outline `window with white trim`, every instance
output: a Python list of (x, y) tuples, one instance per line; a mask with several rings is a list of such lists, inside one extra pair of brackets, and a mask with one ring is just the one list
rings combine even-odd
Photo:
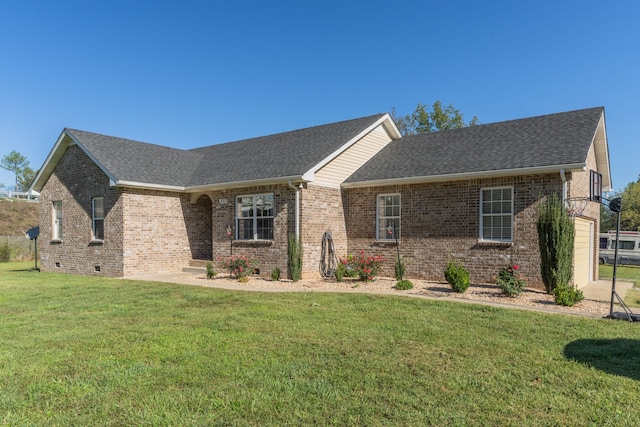
[(92, 200), (92, 236), (93, 240), (104, 240), (104, 197), (93, 197)]
[(513, 238), (513, 187), (497, 187), (495, 188), (487, 188), (481, 189), (480, 200), (480, 239), (486, 241), (512, 242)]
[(62, 204), (62, 201), (53, 201), (52, 204), (53, 209), (52, 210), (52, 240), (62, 240), (63, 230)]
[(275, 209), (273, 193), (256, 195), (240, 196), (236, 197), (236, 240), (273, 240), (274, 218)]
[(377, 196), (376, 233), (376, 239), (381, 240), (394, 240), (400, 238), (401, 224), (401, 201), (400, 194), (382, 194)]

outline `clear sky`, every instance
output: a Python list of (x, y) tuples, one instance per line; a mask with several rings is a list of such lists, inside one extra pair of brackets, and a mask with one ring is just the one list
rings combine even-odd
[[(15, 149), (27, 157), (35, 170), (41, 166), (64, 126), (180, 148), (190, 148), (258, 136), (386, 112), (394, 106), (399, 114), (410, 114), (418, 103), (430, 105), (437, 100), (455, 105), (469, 120), (474, 115), (486, 123), (604, 105), (614, 188), (620, 190), (640, 176), (640, 2), (634, 1), (431, 1), (190, 1), (135, 0), (71, 1), (0, 0), (0, 157)], [(0, 183), (11, 186), (14, 174), (0, 169)]]

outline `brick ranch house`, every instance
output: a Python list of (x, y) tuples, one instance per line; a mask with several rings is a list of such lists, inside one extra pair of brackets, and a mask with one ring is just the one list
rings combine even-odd
[[(41, 270), (88, 275), (123, 276), (180, 270), (198, 260), (212, 260), (229, 255), (231, 243), (235, 255), (243, 254), (258, 261), (259, 274), (267, 277), (275, 266), (287, 272), (287, 237), (298, 233), (304, 246), (303, 277), (319, 276), (324, 232), (330, 231), (337, 256), (363, 251), (388, 258), (381, 274), (393, 276), (396, 235), (407, 264), (407, 277), (441, 280), (448, 259), (461, 259), (475, 282), (492, 282), (500, 268), (515, 262), (520, 265), (523, 276), (532, 285), (541, 286), (536, 220), (538, 204), (553, 192), (564, 198), (588, 197), (594, 184), (598, 191), (610, 191), (611, 183), (604, 110), (600, 107), (425, 134), (402, 137), (388, 113), (277, 134), (187, 150), (173, 148), (64, 128), (33, 182), (32, 189), (40, 192)], [(598, 255), (599, 203), (589, 201), (576, 220), (575, 280), (579, 287), (598, 277)]]

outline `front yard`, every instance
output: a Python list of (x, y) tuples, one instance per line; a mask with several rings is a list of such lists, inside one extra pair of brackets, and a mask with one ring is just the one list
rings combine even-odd
[(637, 399), (640, 388), (640, 343), (637, 323), (548, 314), (450, 302), (365, 294), (243, 292), (170, 284), (28, 272), (29, 263), (3, 263), (0, 272), (0, 425), (519, 425), (636, 425), (640, 416)]

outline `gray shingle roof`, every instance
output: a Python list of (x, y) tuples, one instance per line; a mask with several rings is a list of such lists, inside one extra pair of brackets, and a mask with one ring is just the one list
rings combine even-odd
[(391, 142), (347, 179), (345, 183), (355, 183), (418, 177), (427, 177), (554, 166), (576, 164), (585, 162), (603, 111), (602, 107), (593, 108), (496, 123), (410, 136)]
[(191, 186), (275, 178), (302, 175), (333, 153), (368, 127), (385, 115), (379, 114), (371, 116), (266, 136), (195, 149), (191, 151), (202, 159), (190, 182)]
[(94, 159), (104, 166), (117, 180), (152, 184), (176, 186), (187, 186), (199, 159), (196, 155), (188, 151), (121, 138), (114, 137), (73, 129), (64, 130), (91, 153)]
[(188, 150), (183, 150), (72, 129), (64, 130), (89, 152), (91, 156), (119, 181), (184, 187), (277, 178), (303, 175), (375, 122), (385, 115), (379, 114), (370, 116), (282, 133)]

